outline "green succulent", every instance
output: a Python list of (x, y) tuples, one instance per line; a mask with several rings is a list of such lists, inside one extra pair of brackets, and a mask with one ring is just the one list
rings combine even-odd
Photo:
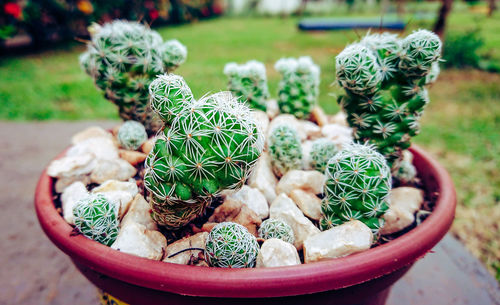
[(328, 162), (338, 151), (336, 145), (330, 140), (324, 138), (320, 138), (313, 142), (310, 154), (311, 164), (312, 168), (320, 172), (324, 173), (326, 169)]
[(388, 197), (392, 186), (390, 169), (384, 157), (370, 145), (353, 143), (344, 146), (344, 149), (337, 153), (328, 163), (326, 171), (327, 180), (325, 184), (325, 197), (322, 203), (322, 218), (319, 223), (322, 231), (354, 219), (363, 221), (376, 235), (385, 222), (382, 217), (389, 207)]
[(397, 170), (393, 172), (393, 177), (398, 181), (403, 184), (405, 184), (413, 181), (416, 177), (417, 172), (415, 167), (409, 162), (405, 160), (402, 160), (399, 165), (399, 166)]
[(228, 77), (229, 80), (228, 84), (228, 88), (235, 96), (240, 97), (252, 108), (264, 111), (267, 109), (267, 101), (270, 97), (267, 82), (266, 70), (264, 64), (255, 60), (251, 60), (244, 64), (240, 65), (231, 62), (225, 65), (224, 72)]
[(410, 141), (412, 137), (419, 133), (419, 121), (425, 107), (429, 101), (426, 85), (435, 81), (439, 72), (439, 63), (441, 51), (441, 42), (438, 36), (428, 30), (419, 30), (400, 40), (397, 35), (385, 33), (368, 35), (359, 42), (351, 45), (344, 49), (336, 58), (336, 73), (338, 84), (345, 89), (345, 95), (340, 96), (338, 100), (347, 115), (347, 121), (352, 128), (356, 141), (363, 143), (367, 141), (375, 146), (387, 159), (391, 167), (397, 169), (403, 151), (411, 145)]
[(148, 138), (147, 133), (144, 126), (140, 123), (136, 121), (126, 121), (120, 127), (117, 134), (118, 143), (122, 147), (129, 150), (137, 150)]
[(295, 240), (294, 233), (291, 227), (284, 221), (280, 219), (274, 218), (270, 218), (264, 221), (263, 221), (259, 228), (258, 233), (260, 238), (266, 239), (277, 238), (289, 243), (293, 244)]
[(302, 149), (300, 139), (296, 130), (285, 125), (280, 125), (273, 129), (268, 140), (272, 168), (274, 173), (279, 177), (283, 176), (287, 171), (294, 169), (300, 169), (302, 165)]
[(316, 104), (319, 93), (320, 75), (320, 68), (314, 63), (310, 57), (304, 56), (297, 59), (293, 58), (282, 58), (276, 62), (275, 69), (282, 74), (282, 79), (279, 84), (278, 100), (278, 104), (281, 112), (291, 114), (300, 119), (307, 119)]
[(118, 230), (119, 223), (117, 214), (116, 206), (101, 194), (90, 194), (90, 195), (82, 199), (78, 202), (73, 210), (75, 225), (78, 230), (85, 236), (109, 247), (115, 241), (118, 234)]
[(91, 33), (91, 40), (87, 45), (87, 50), (80, 57), (80, 63), (85, 72), (92, 77), (97, 87), (104, 93), (105, 97), (118, 106), (120, 117), (124, 120), (134, 120), (142, 123), (146, 128), (149, 134), (154, 134), (163, 124), (149, 108), (148, 86), (156, 75), (173, 70), (185, 61), (187, 54), (186, 47), (176, 40), (171, 40), (164, 42), (160, 35), (146, 26), (140, 23), (121, 20), (117, 20), (102, 26), (94, 25)]
[(212, 229), (207, 238), (205, 246), (205, 259), (211, 267), (234, 268), (251, 268), (255, 266), (257, 257), (259, 250), (259, 246), (254, 236), (243, 226), (239, 224), (230, 222), (224, 222), (218, 224)]

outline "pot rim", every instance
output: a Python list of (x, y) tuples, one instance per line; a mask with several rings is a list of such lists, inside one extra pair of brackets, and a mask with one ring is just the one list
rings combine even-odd
[[(52, 198), (53, 182), (44, 169), (38, 182), (35, 194), (35, 208), (41, 227), (54, 244), (74, 260), (107, 276), (132, 284), (152, 289), (191, 296), (248, 298), (290, 296), (339, 289), (358, 284), (383, 276), (413, 263), (432, 249), (444, 236), (450, 227), (454, 217), (456, 202), (455, 190), (450, 176), (440, 164), (419, 147), (413, 145), (410, 149), (414, 155), (414, 164), (426, 184), (435, 183), (438, 195), (434, 211), (420, 225), (399, 237), (387, 243), (365, 251), (344, 257), (307, 264), (293, 266), (266, 268), (238, 269), (216, 268), (182, 265), (152, 260), (120, 252), (80, 235), (71, 236), (72, 228), (57, 211)], [(57, 158), (63, 157), (63, 152)]]

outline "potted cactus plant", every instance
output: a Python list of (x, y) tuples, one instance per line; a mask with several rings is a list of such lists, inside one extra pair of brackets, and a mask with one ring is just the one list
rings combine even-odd
[[(36, 192), (35, 207), (42, 227), (51, 240), (72, 259), (79, 270), (99, 288), (129, 304), (182, 304), (287, 303), (384, 304), (391, 285), (442, 238), (449, 228), (454, 217), (455, 193), (451, 179), (444, 169), (421, 149), (409, 145), (410, 137), (417, 133), (418, 120), (426, 102), (425, 86), (437, 76), (436, 64), (439, 59), (440, 41), (430, 32), (418, 31), (401, 40), (389, 34), (368, 35), (359, 43), (349, 46), (337, 56), (337, 80), (347, 93), (338, 99), (347, 114), (347, 122), (353, 129), (354, 143), (336, 143), (328, 130), (350, 130), (324, 119), (321, 127), (310, 121), (318, 94), (319, 71), (310, 58), (284, 59), (277, 62), (276, 69), (282, 73), (278, 101), (282, 115), (275, 116), (249, 109), (266, 110), (268, 94), (264, 67), (253, 61), (241, 66), (230, 64), (225, 68), (231, 91), (195, 98), (183, 77), (168, 72), (147, 80), (149, 101), (145, 104), (147, 116), (138, 117), (136, 112), (129, 113), (139, 122), (126, 121), (113, 135), (103, 130), (87, 131), (74, 137), (73, 146), (55, 160), (41, 176)], [(424, 195), (432, 208), (421, 223), (410, 213), (410, 221), (401, 227), (391, 208), (397, 202), (394, 186), (403, 184), (423, 201)], [(153, 128), (145, 118), (154, 116), (160, 120), (162, 126)], [(121, 93), (128, 92), (131, 82), (121, 83)], [(121, 72), (132, 78), (139, 74), (133, 67), (133, 72)], [(146, 131), (159, 130), (149, 140)]]

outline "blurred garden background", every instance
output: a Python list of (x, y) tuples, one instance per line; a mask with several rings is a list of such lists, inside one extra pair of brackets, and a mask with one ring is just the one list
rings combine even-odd
[[(450, 171), (456, 185), (459, 200), (456, 218), (452, 231), (487, 267), (500, 280), (500, 16), (496, 1), (377, 1), (373, 0), (299, 1), (214, 1), (205, 0), (113, 1), (68, 0), (2, 1), (0, 3), (0, 119), (18, 121), (47, 120), (119, 120), (115, 106), (104, 98), (79, 66), (78, 57), (85, 48), (84, 41), (88, 39), (87, 26), (93, 22), (103, 22), (118, 18), (137, 20), (150, 24), (166, 39), (176, 38), (188, 47), (188, 60), (175, 72), (184, 76), (196, 96), (215, 88), (225, 91), (227, 80), (223, 73), (224, 64), (231, 61), (242, 62), (253, 59), (264, 62), (268, 72), (270, 91), (276, 97), (279, 75), (272, 66), (280, 57), (310, 55), (321, 67), (321, 83), (320, 104), (329, 114), (339, 111), (335, 96), (342, 91), (335, 84), (334, 57), (347, 45), (365, 35), (368, 29), (347, 29), (332, 31), (303, 31), (298, 28), (299, 22), (312, 18), (337, 18), (342, 21), (355, 22), (359, 20), (392, 21), (402, 22), (405, 28), (396, 32), (405, 35), (418, 28), (434, 29), (443, 9), (448, 9), (442, 34), (445, 44), (441, 75), (430, 91), (431, 101), (423, 118), (421, 134), (414, 141), (429, 151)], [(376, 26), (370, 30), (376, 33), (381, 28)]]

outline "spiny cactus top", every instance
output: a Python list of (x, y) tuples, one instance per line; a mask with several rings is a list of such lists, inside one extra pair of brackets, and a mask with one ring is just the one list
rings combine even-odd
[(293, 58), (283, 58), (277, 61), (275, 65), (275, 69), (282, 74), (282, 79), (279, 84), (278, 103), (281, 112), (292, 114), (300, 119), (307, 119), (316, 103), (319, 94), (320, 70), (318, 66), (314, 64), (310, 57), (304, 56), (297, 59)]
[(295, 240), (294, 234), (292, 228), (284, 221), (280, 219), (274, 218), (270, 218), (264, 221), (263, 221), (259, 228), (258, 233), (260, 238), (266, 239), (277, 238), (289, 243), (293, 244)]
[(228, 88), (236, 97), (241, 97), (242, 100), (246, 101), (251, 108), (266, 111), (267, 100), (269, 97), (269, 92), (267, 82), (266, 70), (264, 64), (255, 60), (251, 60), (244, 64), (240, 65), (233, 63), (225, 64), (224, 73), (229, 77)]
[(255, 266), (256, 260), (259, 250), (259, 246), (254, 236), (243, 226), (239, 224), (231, 222), (224, 222), (218, 224), (212, 229), (207, 238), (205, 246), (205, 259), (211, 267), (234, 268), (251, 268)]
[(366, 224), (376, 234), (384, 222), (382, 217), (388, 208), (388, 198), (391, 187), (391, 174), (385, 158), (370, 145), (356, 144), (352, 143), (346, 146), (329, 161), (326, 172), (327, 180), (325, 184), (325, 198), (322, 204), (322, 212), (323, 216), (320, 222), (321, 229), (325, 230), (353, 219), (359, 220)]
[(116, 206), (101, 194), (90, 194), (90, 195), (80, 200), (75, 207), (73, 211), (76, 228), (85, 236), (105, 245), (110, 246), (115, 240), (118, 234), (118, 225), (119, 225)]
[(96, 25), (93, 28), (91, 41), (87, 45), (87, 51), (80, 56), (80, 63), (84, 70), (93, 78), (96, 85), (105, 93), (105, 97), (117, 105), (119, 109), (120, 117), (125, 120), (134, 120), (143, 123), (150, 134), (161, 128), (161, 123), (148, 108), (148, 85), (157, 74), (172, 70), (185, 61), (187, 54), (186, 48), (176, 40), (171, 40), (164, 42), (159, 34), (148, 27), (136, 22), (117, 20), (100, 26)]
[[(174, 108), (177, 102), (176, 95), (179, 91), (177, 82), (167, 82), (170, 78), (162, 75), (152, 84), (152, 88), (165, 80), (163, 90), (169, 100), (152, 98), (152, 106), (165, 120), (165, 128), (158, 134), (156, 142), (146, 161), (145, 186), (150, 193), (154, 219), (160, 224), (172, 228), (177, 228), (186, 224), (202, 212), (206, 204), (223, 189), (236, 189), (242, 186), (246, 180), (251, 169), (262, 152), (264, 141), (262, 133), (251, 115), (249, 108), (240, 102), (227, 91), (207, 96), (197, 101), (180, 99), (182, 107)], [(174, 109), (172, 116), (162, 109)], [(171, 84), (176, 88), (169, 88)]]
[(321, 138), (314, 141), (311, 149), (310, 156), (312, 168), (322, 173), (324, 173), (326, 169), (329, 160), (336, 154), (338, 150), (334, 143), (330, 140), (323, 138)]
[(269, 138), (268, 142), (271, 159), (271, 163), (274, 174), (280, 177), (290, 170), (295, 169), (300, 169), (302, 165), (302, 149), (300, 139), (296, 130), (293, 128), (286, 125), (280, 125), (273, 129)]
[(136, 121), (126, 121), (118, 130), (117, 138), (120, 145), (122, 147), (129, 150), (137, 150), (148, 138), (145, 128), (142, 124)]
[(339, 102), (347, 114), (347, 120), (353, 129), (355, 138), (362, 143), (368, 141), (376, 147), (387, 159), (390, 165), (396, 169), (403, 150), (410, 146), (410, 139), (419, 132), (419, 120), (422, 114), (424, 107), (429, 101), (427, 91), (423, 86), (434, 81), (439, 73), (438, 63), (440, 59), (441, 49), (441, 42), (438, 36), (428, 30), (418, 30), (403, 39), (389, 33), (368, 35), (359, 43), (352, 44), (344, 49), (336, 58), (336, 72), (338, 84), (346, 90), (346, 95), (340, 97)]

